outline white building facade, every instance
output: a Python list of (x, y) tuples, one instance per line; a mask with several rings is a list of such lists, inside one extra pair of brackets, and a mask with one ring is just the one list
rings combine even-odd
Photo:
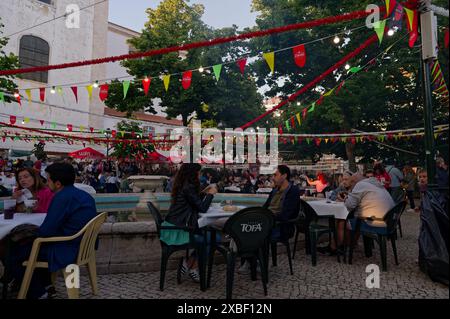
[[(4, 50), (6, 54), (13, 53), (19, 57), (21, 67), (28, 67), (57, 64), (94, 59), (114, 55), (128, 54), (131, 49), (127, 43), (128, 39), (139, 35), (139, 33), (108, 22), (108, 1), (98, 3), (94, 0), (3, 0), (0, 3), (0, 22), (4, 24), (2, 36), (10, 38)], [(10, 116), (16, 116), (16, 124), (25, 127), (59, 131), (64, 134), (77, 134), (87, 136), (89, 129), (102, 130), (107, 128), (115, 129), (114, 125), (124, 119), (122, 114), (114, 113), (105, 114), (105, 104), (99, 100), (99, 88), (93, 88), (91, 99), (86, 88), (99, 80), (100, 84), (105, 80), (127, 76), (126, 70), (117, 62), (42, 72), (23, 74), (15, 79), (21, 98), (21, 107), (16, 101), (4, 105), (0, 102), (0, 121), (10, 123)], [(164, 133), (172, 128), (181, 126), (179, 121), (167, 121), (163, 112), (159, 108), (158, 113), (161, 117), (146, 118), (155, 122), (143, 123), (145, 127), (154, 127), (156, 133)], [(70, 145), (65, 141), (46, 144), (45, 150), (50, 153), (64, 154), (84, 147), (81, 142)], [(35, 143), (16, 140), (0, 140), (0, 149), (31, 150)], [(62, 17), (73, 4), (80, 8), (78, 26), (76, 16)], [(78, 102), (77, 102), (70, 86), (78, 86)], [(45, 89), (45, 102), (40, 102), (40, 87)], [(105, 153), (106, 147), (99, 145), (89, 145)], [(81, 131), (77, 133), (67, 133), (68, 125), (75, 131)], [(26, 89), (31, 95), (30, 102)], [(3, 127), (0, 131), (9, 130)]]

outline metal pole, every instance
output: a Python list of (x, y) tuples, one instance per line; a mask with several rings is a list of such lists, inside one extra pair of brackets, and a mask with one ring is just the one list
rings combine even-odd
[[(435, 182), (435, 174), (436, 170), (435, 153), (433, 122), (433, 107), (429, 63), (433, 58), (426, 58), (422, 56), (421, 59), (422, 73), (423, 77), (422, 78), (424, 109), (424, 122), (425, 132), (424, 130), (425, 154), (426, 166), (428, 178), (428, 185), (430, 188), (434, 186)], [(432, 32), (425, 32), (422, 27), (421, 30), (422, 51), (428, 44), (429, 46), (433, 35), (434, 30), (428, 30)], [(422, 21), (425, 17), (425, 13), (431, 10), (431, 0), (425, 0), (420, 4), (422, 4), (420, 12), (421, 26), (423, 26), (422, 22), (427, 20)]]
[(425, 132), (424, 130), (425, 154), (426, 166), (428, 178), (428, 186), (434, 185), (435, 181), (435, 167), (436, 169), (435, 154), (434, 136), (433, 125), (433, 110), (432, 97), (430, 75), (430, 70), (429, 66), (427, 62), (422, 60), (423, 77), (424, 111), (424, 122)]

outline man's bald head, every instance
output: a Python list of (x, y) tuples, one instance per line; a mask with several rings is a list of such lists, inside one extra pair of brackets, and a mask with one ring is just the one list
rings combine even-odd
[(358, 172), (354, 174), (353, 174), (351, 178), (351, 188), (352, 188), (360, 181), (366, 178), (365, 177), (365, 176), (359, 172)]

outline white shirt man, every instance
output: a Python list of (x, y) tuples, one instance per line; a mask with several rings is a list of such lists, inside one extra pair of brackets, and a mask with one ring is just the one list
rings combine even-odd
[(373, 217), (382, 219), (387, 212), (395, 206), (394, 202), (391, 196), (380, 182), (375, 177), (368, 178), (364, 178), (359, 174), (355, 174), (358, 176), (352, 176), (352, 182), (354, 186), (345, 201), (345, 205), (349, 211), (355, 210), (355, 216), (368, 217)]

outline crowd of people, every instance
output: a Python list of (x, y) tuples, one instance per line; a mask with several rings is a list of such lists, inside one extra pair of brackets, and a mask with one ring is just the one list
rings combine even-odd
[[(401, 170), (392, 165), (385, 166), (381, 163), (375, 163), (373, 167), (361, 172), (348, 170), (341, 174), (330, 176), (325, 173), (318, 173), (315, 180), (303, 172), (292, 171), (285, 165), (279, 165), (272, 175), (257, 175), (247, 170), (241, 171), (227, 170), (223, 171), (203, 170), (200, 164), (182, 164), (178, 168), (174, 166), (159, 168), (149, 173), (171, 176), (170, 180), (165, 187), (171, 194), (171, 204), (163, 225), (182, 227), (188, 226), (197, 231), (199, 214), (208, 211), (215, 194), (231, 185), (240, 188), (245, 193), (254, 193), (260, 188), (270, 188), (269, 195), (263, 207), (271, 211), (277, 221), (283, 222), (294, 219), (300, 212), (301, 190), (307, 187), (315, 187), (317, 194), (321, 194), (329, 199), (343, 202), (349, 211), (354, 213), (353, 218), (362, 217), (381, 218), (407, 195), (412, 209), (416, 209), (414, 197), (417, 182), (422, 193), (427, 189), (428, 179), (426, 170), (422, 169), (414, 170), (406, 164)], [(120, 192), (120, 181), (131, 175), (144, 173), (136, 163), (124, 163), (100, 161), (77, 162), (69, 158), (54, 163), (28, 160), (10, 164), (8, 160), (1, 159), (2, 174), (0, 184), (6, 190), (11, 189), (10, 196), (17, 201), (15, 210), (19, 212), (27, 209), (26, 200), (33, 200), (32, 212), (47, 214), (36, 235), (45, 237), (73, 235), (96, 215), (95, 200), (89, 195), (91, 187), (94, 191)], [(73, 248), (73, 242), (61, 247), (50, 246), (41, 252), (43, 260), (48, 260), (50, 271), (55, 271), (69, 264), (76, 257)], [(48, 292), (49, 272), (41, 272), (33, 279), (30, 289), (30, 296), (39, 297)], [(14, 277), (19, 280), (23, 277), (23, 269), (20, 265), (28, 257), (31, 247), (30, 243), (16, 247), (13, 263), (17, 265)], [(169, 244), (184, 244), (192, 238), (183, 230), (176, 231), (167, 229), (162, 231), (160, 239)], [(189, 274), (193, 281), (199, 282), (197, 257), (194, 252), (180, 264), (182, 274)], [(330, 241), (329, 251), (337, 253), (344, 242), (345, 234), (349, 229), (345, 220), (336, 220), (337, 241)], [(437, 158), (436, 181), (439, 187), (448, 189), (448, 168), (443, 158)], [(293, 236), (294, 226), (281, 224), (272, 231), (272, 239), (285, 239)], [(197, 241), (208, 240), (198, 232)]]

